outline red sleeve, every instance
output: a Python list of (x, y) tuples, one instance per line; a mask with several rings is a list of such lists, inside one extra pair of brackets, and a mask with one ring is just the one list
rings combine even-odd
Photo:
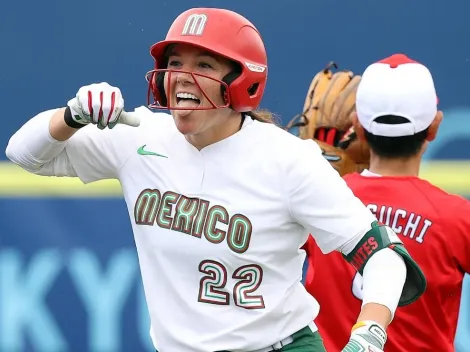
[(316, 245), (314, 238), (310, 235), (309, 235), (308, 239), (302, 248), (306, 251), (306, 257), (308, 262), (308, 266), (305, 278), (305, 284), (307, 285), (311, 283), (313, 279), (315, 267), (314, 264), (314, 257)]
[(470, 273), (470, 202), (466, 199), (462, 198), (454, 214), (458, 214), (455, 224), (458, 233), (453, 236), (458, 237), (450, 239), (454, 244), (455, 258), (460, 266), (461, 266), (466, 273)]

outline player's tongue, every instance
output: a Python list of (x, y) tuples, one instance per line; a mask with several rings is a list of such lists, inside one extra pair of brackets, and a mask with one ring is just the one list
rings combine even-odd
[(195, 96), (191, 94), (183, 93), (179, 93), (177, 96), (177, 107), (180, 108), (195, 108), (199, 106), (200, 104), (200, 100)]
[(181, 99), (183, 100), (179, 100), (177, 104), (177, 107), (182, 108), (195, 108), (199, 106), (199, 102), (194, 100), (188, 99)]

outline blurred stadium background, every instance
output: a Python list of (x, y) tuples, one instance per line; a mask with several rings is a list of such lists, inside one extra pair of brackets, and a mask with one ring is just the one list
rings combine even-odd
[[(314, 74), (332, 59), (342, 67), (361, 72), (371, 62), (397, 52), (403, 52), (427, 65), (433, 73), (445, 118), (437, 140), (429, 148), (421, 176), (450, 191), (470, 198), (470, 92), (468, 84), (470, 73), (470, 27), (468, 19), (470, 4), (467, 0), (398, 0), (392, 1), (304, 0), (202, 1), (124, 0), (27, 1), (3, 1), (0, 6), (0, 92), (2, 127), (0, 131), (0, 144), (5, 147), (10, 136), (28, 119), (39, 111), (64, 105), (80, 86), (94, 82), (105, 81), (122, 88), (128, 110), (145, 104), (147, 86), (143, 76), (153, 66), (148, 51), (150, 45), (164, 37), (171, 22), (181, 11), (195, 6), (224, 7), (238, 11), (253, 21), (264, 36), (269, 56), (270, 72), (263, 106), (280, 115), (285, 123), (302, 108), (306, 91)], [(2, 221), (0, 257), (0, 352), (40, 351), (45, 352), (79, 351), (84, 352), (152, 351), (148, 330), (148, 317), (128, 215), (117, 183), (105, 181), (85, 186), (74, 180), (41, 178), (28, 175), (6, 161), (5, 154), (0, 154), (0, 217)], [(470, 352), (470, 279), (466, 279), (456, 346), (458, 352)]]

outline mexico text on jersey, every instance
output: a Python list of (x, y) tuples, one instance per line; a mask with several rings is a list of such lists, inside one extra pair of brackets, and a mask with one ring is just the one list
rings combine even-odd
[[(156, 225), (162, 228), (180, 232), (199, 238), (205, 237), (207, 241), (216, 244), (226, 241), (229, 248), (233, 251), (240, 254), (245, 252), (249, 247), (252, 231), (252, 223), (247, 217), (241, 214), (230, 215), (226, 208), (217, 204), (212, 205), (207, 200), (196, 198), (190, 198), (174, 192), (168, 191), (163, 193), (156, 189), (144, 189), (137, 198), (134, 208), (134, 220), (137, 225), (145, 225), (152, 226)], [(217, 227), (219, 222), (229, 227), (226, 231)]]

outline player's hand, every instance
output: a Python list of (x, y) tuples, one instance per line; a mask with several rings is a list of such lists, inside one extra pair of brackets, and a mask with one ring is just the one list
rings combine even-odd
[(384, 347), (387, 337), (385, 330), (381, 326), (376, 323), (372, 321), (364, 321), (356, 324), (353, 328), (350, 339), (347, 345), (343, 348), (342, 352), (383, 352)]
[(81, 87), (78, 91), (75, 97), (70, 100), (67, 104), (71, 111), (72, 117), (75, 122), (82, 124), (95, 124), (100, 129), (109, 128), (113, 128), (116, 124), (121, 123), (133, 126), (139, 126), (139, 119), (134, 115), (123, 111), (124, 107), (124, 101), (120, 89), (112, 86), (105, 82), (101, 83), (93, 84)]

